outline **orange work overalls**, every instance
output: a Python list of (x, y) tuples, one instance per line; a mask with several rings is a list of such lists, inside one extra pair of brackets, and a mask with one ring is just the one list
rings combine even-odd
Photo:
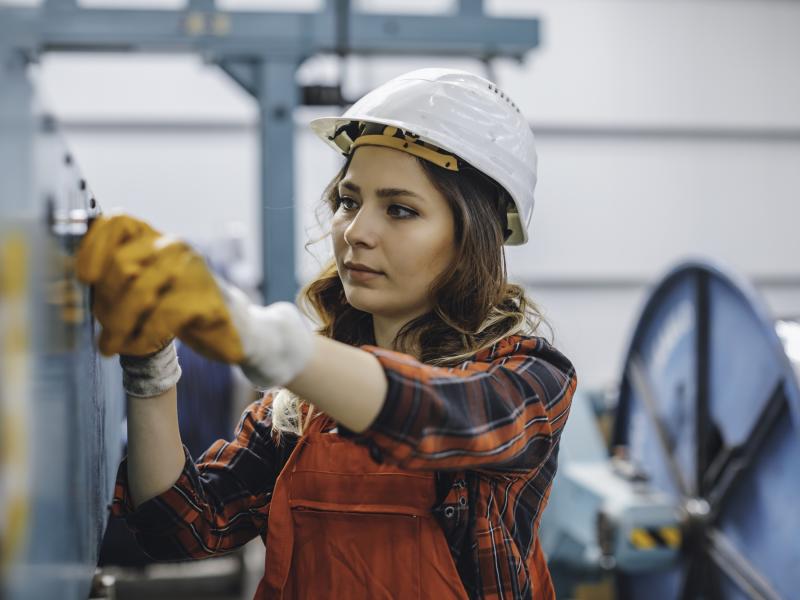
[(430, 598), (438, 600), (467, 599), (467, 595), (457, 572), (442, 529), (431, 513), (435, 500), (434, 473), (405, 471), (372, 460), (366, 447), (358, 445), (324, 429), (332, 421), (322, 416), (312, 421), (308, 432), (301, 437), (276, 482), (269, 511), (265, 573), (256, 593), (256, 600), (337, 598), (378, 600)]

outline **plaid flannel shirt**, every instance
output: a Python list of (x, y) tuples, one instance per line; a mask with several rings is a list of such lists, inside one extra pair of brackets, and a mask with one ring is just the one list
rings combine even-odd
[[(374, 460), (389, 461), (405, 469), (435, 471), (446, 486), (436, 515), (442, 525), (461, 578), (471, 598), (555, 598), (550, 578), (537, 535), (538, 525), (555, 475), (560, 434), (566, 421), (577, 380), (572, 363), (541, 337), (510, 336), (455, 368), (428, 366), (407, 355), (372, 346), (361, 347), (378, 358), (389, 382), (384, 407), (368, 430), (358, 435), (339, 427), (340, 434), (367, 445)], [(128, 491), (126, 461), (120, 464), (111, 514), (125, 517), (145, 551), (157, 560), (199, 559), (233, 550), (259, 534), (265, 540), (270, 500), (275, 481), (297, 440), (288, 436), (277, 446), (271, 434), (271, 395), (246, 409), (232, 441), (218, 440), (194, 463), (188, 453), (182, 474), (170, 489), (134, 510)]]

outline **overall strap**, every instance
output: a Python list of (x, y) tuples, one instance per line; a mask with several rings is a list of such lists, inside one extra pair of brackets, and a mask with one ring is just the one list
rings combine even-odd
[[(460, 473), (455, 471), (437, 471), (435, 475), (436, 501), (432, 509), (432, 513), (440, 525), (447, 540), (448, 546), (455, 561), (458, 572), (470, 598), (478, 597), (480, 583), (477, 576), (477, 558), (471, 544), (469, 533), (474, 529), (476, 514), (476, 501), (478, 490), (478, 476), (473, 472), (465, 471), (462, 482), (457, 481)], [(448, 506), (452, 512), (453, 505), (445, 505), (445, 500), (455, 484), (466, 488), (467, 506), (460, 506), (451, 514), (455, 515), (448, 518), (447, 513)]]

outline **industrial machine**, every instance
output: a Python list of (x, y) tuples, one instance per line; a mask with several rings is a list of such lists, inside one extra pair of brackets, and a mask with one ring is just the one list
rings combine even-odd
[(562, 444), (559, 473), (542, 526), (542, 541), (555, 573), (565, 581), (585, 580), (605, 572), (615, 573), (617, 598), (666, 600), (713, 599), (788, 599), (800, 597), (800, 512), (793, 503), (800, 494), (800, 392), (796, 370), (800, 360), (800, 322), (773, 319), (750, 284), (709, 263), (695, 262), (679, 265), (658, 284), (648, 299), (630, 343), (620, 387), (609, 459), (586, 396), (577, 396)]
[(117, 467), (121, 454), (121, 424), (124, 401), (118, 362), (103, 358), (94, 350), (95, 324), (90, 311), (89, 291), (78, 283), (73, 273), (73, 254), (99, 206), (53, 121), (38, 110), (35, 95), (24, 75), (22, 63), (5, 63), (4, 80), (9, 86), (0, 93), (0, 314), (0, 545), (0, 596), (11, 599), (86, 598), (95, 569)]

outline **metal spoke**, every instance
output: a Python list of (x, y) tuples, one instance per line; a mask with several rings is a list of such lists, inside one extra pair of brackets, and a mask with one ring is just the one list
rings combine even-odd
[(721, 454), (710, 467), (706, 475), (706, 484), (708, 489), (707, 500), (711, 507), (712, 518), (719, 514), (724, 500), (737, 481), (741, 480), (741, 475), (751, 467), (774, 425), (783, 417), (788, 409), (788, 404), (784, 391), (784, 382), (780, 380), (755, 422), (745, 441)]
[(695, 397), (696, 408), (695, 435), (695, 471), (693, 475), (694, 495), (704, 497), (707, 491), (703, 486), (704, 482), (703, 477), (711, 461), (711, 449), (709, 445), (712, 441), (712, 434), (714, 427), (710, 410), (711, 396), (710, 392), (711, 344), (711, 309), (709, 275), (698, 269), (695, 273), (695, 300), (696, 304), (695, 313), (695, 372), (696, 382)]
[(699, 579), (696, 574), (696, 561), (694, 560), (695, 556), (688, 556), (686, 562), (686, 568), (680, 592), (679, 599), (682, 600), (696, 600), (700, 594), (700, 590), (697, 589)]
[(630, 382), (641, 398), (647, 415), (656, 432), (656, 436), (664, 459), (672, 477), (673, 483), (683, 497), (689, 496), (689, 492), (681, 470), (674, 456), (669, 434), (663, 421), (658, 413), (658, 404), (657, 397), (641, 358), (637, 355), (633, 355), (629, 360), (627, 374)]
[(718, 571), (705, 553), (701, 546), (686, 555), (686, 572), (680, 590), (678, 598), (682, 600), (723, 600)]
[(710, 529), (708, 533), (709, 546), (708, 553), (712, 560), (745, 595), (752, 600), (781, 600), (781, 597), (762, 574), (741, 554), (724, 534), (719, 529)]

